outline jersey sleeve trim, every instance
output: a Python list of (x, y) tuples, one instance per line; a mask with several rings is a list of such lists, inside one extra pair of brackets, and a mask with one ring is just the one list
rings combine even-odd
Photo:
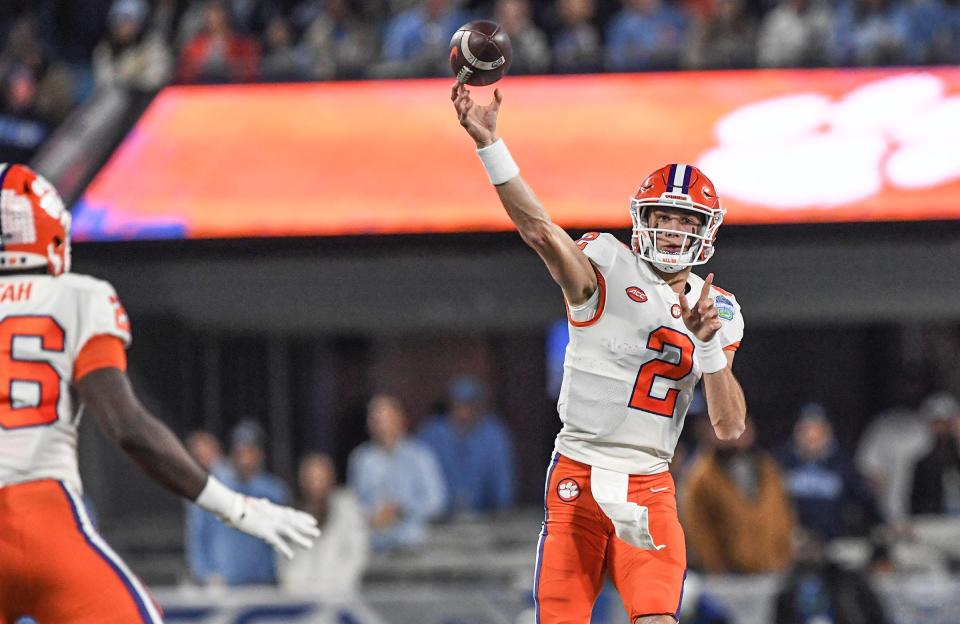
[(730, 351), (735, 352), (739, 349), (741, 342), (742, 341), (737, 341), (735, 342), (730, 344), (724, 347), (723, 348), (724, 351)]
[(599, 299), (596, 312), (592, 318), (581, 321), (575, 320), (571, 314), (569, 305), (565, 299), (565, 304), (568, 320), (572, 326), (580, 328), (591, 326), (600, 320), (604, 311), (606, 298), (606, 286), (604, 277), (598, 268), (591, 264), (597, 277), (599, 294)]
[(115, 368), (126, 372), (127, 364), (124, 341), (119, 337), (107, 334), (100, 334), (90, 338), (81, 349), (74, 363), (74, 382), (78, 381), (90, 373), (105, 368)]

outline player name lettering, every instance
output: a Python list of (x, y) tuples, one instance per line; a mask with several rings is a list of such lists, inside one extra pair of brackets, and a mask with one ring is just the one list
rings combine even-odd
[(15, 303), (31, 299), (30, 298), (32, 287), (32, 282), (23, 282), (14, 284), (6, 284), (0, 283), (0, 303)]

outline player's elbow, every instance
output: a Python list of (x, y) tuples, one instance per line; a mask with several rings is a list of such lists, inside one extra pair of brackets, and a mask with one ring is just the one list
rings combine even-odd
[(551, 233), (550, 228), (539, 224), (533, 226), (524, 228), (520, 232), (521, 237), (527, 245), (537, 252), (540, 253), (548, 249), (551, 243)]
[(719, 424), (714, 426), (715, 435), (720, 440), (738, 440), (745, 430), (745, 426), (741, 424)]

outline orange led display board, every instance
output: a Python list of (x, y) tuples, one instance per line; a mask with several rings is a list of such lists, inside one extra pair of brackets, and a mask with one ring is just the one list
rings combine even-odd
[[(566, 228), (628, 228), (628, 200), (647, 173), (669, 162), (696, 163), (713, 179), (727, 210), (726, 223), (743, 224), (951, 219), (960, 214), (960, 68), (882, 70), (771, 70), (587, 76), (509, 77), (497, 84), (504, 96), (499, 127), (524, 175), (555, 220)], [(449, 100), (451, 80), (420, 80), (267, 85), (169, 87), (160, 93), (74, 206), (76, 239), (211, 238), (497, 231), (511, 228)], [(492, 95), (492, 88), (473, 89), (473, 97), (484, 104)]]

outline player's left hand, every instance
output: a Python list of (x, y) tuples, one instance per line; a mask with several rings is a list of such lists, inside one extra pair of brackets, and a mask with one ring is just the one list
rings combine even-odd
[(693, 307), (690, 306), (684, 294), (680, 294), (679, 298), (684, 324), (699, 341), (708, 342), (713, 338), (722, 326), (715, 304), (714, 299), (709, 295), (714, 275), (710, 273), (705, 280), (699, 299)]

